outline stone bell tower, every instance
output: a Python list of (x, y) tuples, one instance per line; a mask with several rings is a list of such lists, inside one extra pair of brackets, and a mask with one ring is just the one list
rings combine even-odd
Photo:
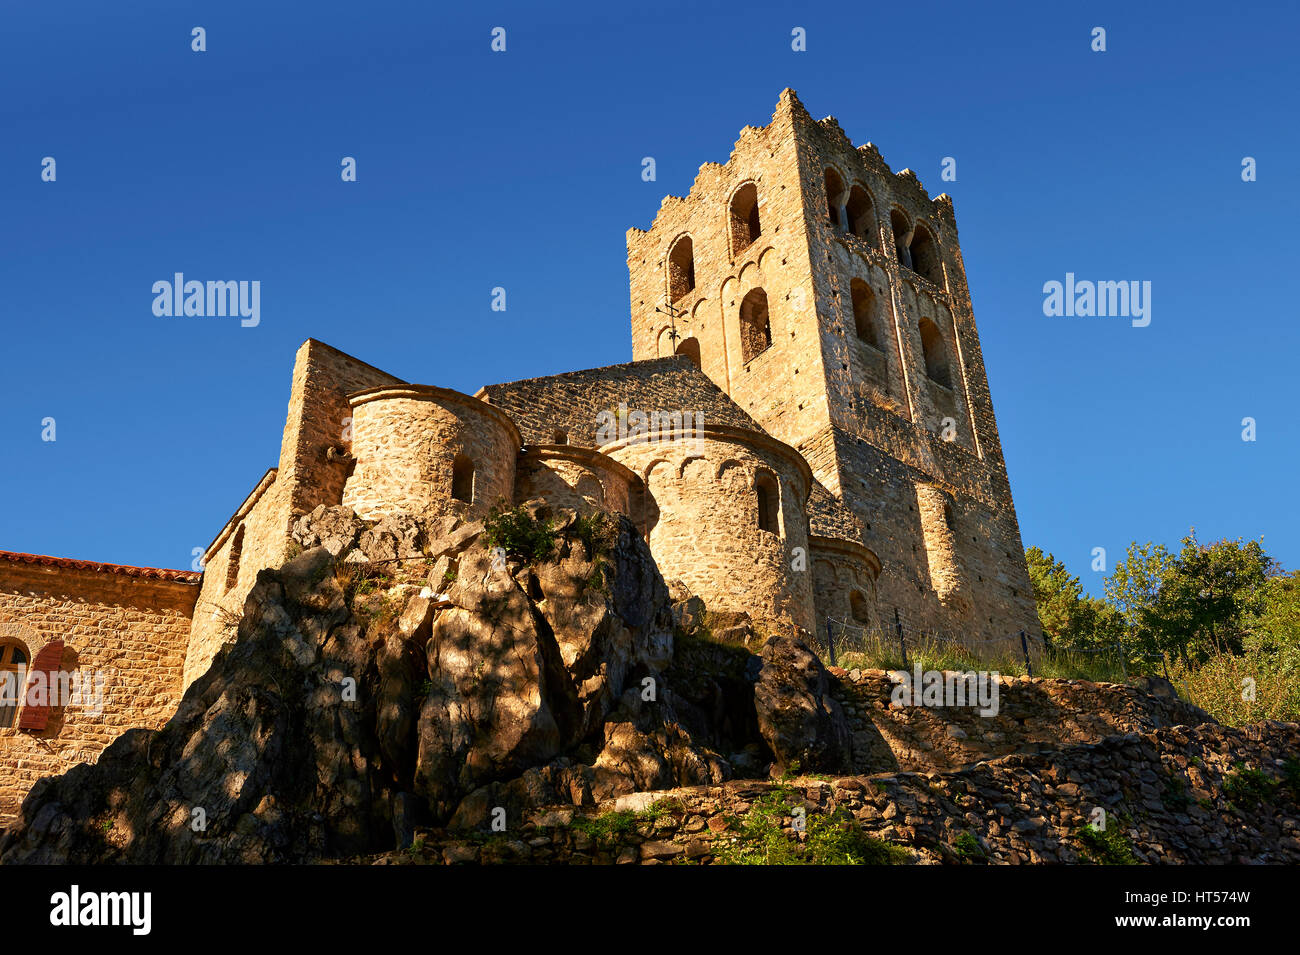
[(977, 334), (951, 200), (946, 194), (932, 199), (911, 169), (894, 174), (871, 143), (855, 148), (833, 118), (813, 120), (793, 91), (786, 89), (767, 127), (744, 127), (726, 164), (703, 164), (686, 198), (666, 196), (649, 230), (629, 229), (628, 246), (634, 359), (684, 354), (771, 434), (800, 451), (821, 483), (855, 511), (867, 527), (866, 543), (883, 563), (878, 588), (880, 617), (892, 622), (894, 609), (910, 631), (938, 631), (963, 640), (1038, 632), (1037, 617)]

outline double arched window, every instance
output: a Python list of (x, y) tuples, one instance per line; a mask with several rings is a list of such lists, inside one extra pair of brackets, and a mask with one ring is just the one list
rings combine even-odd
[(891, 212), (891, 226), (894, 234), (897, 257), (900, 264), (936, 285), (943, 286), (943, 272), (938, 245), (929, 229), (919, 221), (914, 227), (900, 210), (894, 208)]

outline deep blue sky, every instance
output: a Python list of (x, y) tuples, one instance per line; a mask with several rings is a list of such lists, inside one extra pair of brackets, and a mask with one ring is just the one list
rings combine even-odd
[[(953, 194), (982, 343), (1025, 542), (1055, 552), (1096, 591), (1088, 553), (1103, 545), (1115, 559), (1130, 539), (1174, 542), (1194, 524), (1203, 538), (1263, 535), (1267, 549), (1289, 566), (1300, 565), (1300, 510), (1290, 503), (1300, 430), (1294, 405), (1297, 104), (1294, 6), (1175, 4), (723, 4), (716, 14), (693, 3), (492, 5), (462, 14), (425, 2), (306, 3), (137, 1), (127, 4), (6, 0), (0, 15), (0, 305), (6, 351), (0, 549), (185, 568), (277, 457), (296, 346), (314, 336), (402, 377), (472, 392), (484, 384), (630, 359), (625, 228), (648, 226), (664, 193), (685, 194), (701, 162), (725, 161), (742, 125), (767, 123), (782, 87), (794, 87), (815, 117), (834, 114), (855, 143), (874, 142), (895, 170), (912, 167), (932, 193)], [(1151, 280), (1154, 318), (1145, 330), (1120, 319), (1044, 318), (1042, 284), (1070, 271), (1082, 278)], [(262, 320), (155, 318), (151, 285), (179, 270), (194, 279), (260, 279)], [(341, 157), (356, 156), (359, 182), (340, 182)], [(1258, 182), (1241, 182), (1241, 157), (1258, 159)], [(507, 28), (507, 53), (489, 51), (492, 27)], [(940, 182), (943, 156), (957, 157), (958, 181)], [(489, 310), (493, 286), (509, 290), (505, 314)], [(207, 53), (189, 50), (193, 26), (207, 28)], [(1090, 30), (1107, 28), (1108, 52), (1090, 51)], [(657, 158), (658, 182), (642, 182), (640, 159)], [(1258, 419), (1258, 442), (1239, 439), (1245, 415)], [(57, 183), (40, 181), (42, 157), (57, 159)], [(807, 28), (808, 52), (790, 51), (794, 26)], [(57, 419), (57, 442), (41, 441), (43, 417)]]

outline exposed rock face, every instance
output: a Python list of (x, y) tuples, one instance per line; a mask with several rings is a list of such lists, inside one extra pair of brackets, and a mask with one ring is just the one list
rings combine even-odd
[(320, 505), (306, 517), (295, 522), (292, 531), (292, 537), (304, 549), (311, 549), (318, 546), (324, 546), (332, 556), (338, 557), (356, 546), (361, 535), (368, 527), (349, 507), (330, 507)]
[[(99, 762), (38, 783), (0, 853), (5, 862), (140, 863), (293, 862), (372, 851), (408, 841), (416, 824), (449, 820), (474, 825), (498, 805), (514, 813), (548, 802), (582, 803), (643, 788), (723, 781), (732, 773), (727, 760), (692, 738), (674, 703), (693, 715), (693, 704), (664, 682), (674, 651), (669, 594), (642, 538), (626, 520), (610, 520), (600, 545), (574, 533), (573, 515), (535, 503), (529, 512), (563, 529), (550, 556), (531, 565), (502, 561), (481, 540), (483, 525), (427, 524), (401, 515), (368, 525), (346, 508), (320, 508), (298, 521), (293, 537), (309, 549), (276, 571), (263, 571), (246, 602), (237, 640), (187, 692), (176, 714), (160, 732), (131, 731), (111, 745)], [(444, 600), (429, 595), (426, 550), (453, 561), (444, 572), (456, 574)], [(700, 716), (705, 738), (714, 729)]]
[(761, 651), (762, 667), (755, 690), (755, 702), (762, 736), (775, 755), (778, 770), (796, 769), (808, 772), (837, 772), (847, 768), (851, 752), (850, 732), (840, 705), (831, 695), (828, 674), (821, 662), (804, 644), (786, 637), (775, 636), (768, 639)]
[[(732, 794), (768, 791), (752, 779), (792, 771), (841, 774), (912, 768), (944, 771), (941, 797), (913, 773), (820, 786), (817, 805), (847, 807), (865, 829), (914, 848), (918, 859), (951, 860), (957, 834), (969, 826), (989, 861), (1077, 861), (1083, 841), (1073, 832), (1097, 805), (1133, 821), (1135, 854), (1146, 861), (1275, 861), (1300, 859), (1300, 826), (1284, 798), (1294, 802), (1295, 782), (1269, 783), (1278, 802), (1247, 806), (1240, 790), (1223, 798), (1240, 752), (1273, 777), (1295, 775), (1284, 760), (1298, 730), (1292, 724), (1230, 732), (1175, 696), (1080, 681), (1004, 679), (996, 716), (957, 706), (900, 709), (890, 704), (892, 681), (884, 671), (829, 670), (798, 640), (772, 636), (757, 656), (744, 648), (758, 640), (745, 619), (714, 616), (679, 584), (670, 595), (643, 540), (624, 518), (597, 525), (537, 500), (524, 510), (554, 530), (554, 545), (545, 554), (506, 553), (483, 524), (393, 516), (369, 524), (345, 508), (319, 508), (298, 520), (293, 537), (308, 549), (276, 571), (262, 571), (245, 604), (237, 639), (188, 690), (175, 716), (159, 731), (132, 730), (111, 744), (99, 761), (38, 782), (0, 846), (0, 861), (56, 863), (299, 862), (366, 855), (412, 845), (418, 831), (440, 826), (441, 860), (481, 859), (479, 849), (454, 833), (504, 816), (511, 839), (501, 861), (608, 861), (579, 827), (546, 837), (555, 850), (538, 850), (536, 828), (560, 826), (598, 805), (639, 806), (649, 791), (699, 787), (680, 832), (657, 826), (618, 848), (617, 861), (711, 860), (710, 838), (730, 838), (717, 787), (738, 776), (751, 779)], [(1249, 831), (1225, 836), (1215, 828), (1243, 820)]]

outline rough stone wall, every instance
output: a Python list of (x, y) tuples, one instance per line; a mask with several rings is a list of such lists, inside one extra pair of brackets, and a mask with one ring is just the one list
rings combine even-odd
[(196, 604), (184, 669), (184, 689), (205, 672), (219, 648), (235, 638), (235, 626), (246, 598), (255, 583), (258, 570), (280, 564), (286, 555), (285, 527), (289, 508), (285, 486), (277, 480), (277, 471), (267, 473), (232, 517), (205, 554), (201, 590)]
[[(1100, 807), (1140, 864), (1300, 864), (1300, 831), (1294, 795), (1281, 792), (1278, 805), (1237, 805), (1223, 787), (1242, 758), (1276, 780), (1280, 764), (1300, 746), (1300, 724), (1270, 723), (1237, 729), (1212, 724), (1161, 728), (1048, 751), (1013, 755), (953, 772), (805, 778), (788, 781), (746, 780), (626, 796), (593, 810), (561, 806), (540, 809), (511, 831), (489, 839), (441, 830), (426, 832), (417, 849), (387, 854), (379, 860), (391, 864), (710, 864), (742, 837), (742, 826), (756, 803), (777, 797), (789, 811), (777, 821), (788, 839), (801, 842), (795, 825), (808, 829), (814, 818), (832, 813), (851, 816), (867, 834), (905, 849), (908, 864), (988, 864), (1093, 863), (1100, 861), (1079, 834)], [(610, 810), (627, 813), (628, 824), (615, 830), (583, 824)]]
[(881, 629), (876, 587), (876, 576), (879, 569), (852, 548), (835, 541), (813, 538), (810, 555), (813, 573), (817, 631), (824, 638), (828, 619), (874, 630)]
[[(278, 468), (265, 475), (213, 541), (204, 557), (204, 576), (185, 662), (184, 687), (205, 672), (219, 648), (234, 638), (233, 624), (260, 570), (281, 565), (288, 557), (292, 519), (322, 504), (339, 504), (351, 462), (346, 453), (352, 444), (352, 412), (346, 395), (368, 388), (403, 382), (322, 342), (309, 338), (297, 351)], [(237, 579), (232, 586), (227, 586), (232, 550), (243, 527)]]
[(1049, 747), (1098, 742), (1108, 737), (1181, 725), (1196, 725), (1215, 722), (1206, 712), (1175, 697), (1154, 696), (1129, 685), (1005, 676), (999, 676), (997, 714), (982, 716), (977, 706), (893, 706), (890, 699), (896, 685), (885, 671), (832, 668), (831, 693), (840, 703), (853, 735), (853, 771), (868, 773), (903, 771), (916, 772), (955, 770), (985, 760)]
[[(855, 148), (833, 118), (815, 121), (790, 90), (786, 90), (768, 127), (744, 129), (726, 165), (703, 165), (687, 198), (667, 197), (649, 231), (631, 230), (628, 237), (634, 355), (645, 358), (671, 351), (663, 302), (669, 295), (670, 252), (683, 234), (693, 239), (696, 288), (674, 302), (687, 313), (677, 330), (699, 340), (704, 371), (769, 432), (801, 449), (821, 482), (853, 509), (870, 529), (867, 543), (885, 564), (880, 583), (881, 615), (898, 609), (906, 625), (976, 639), (1025, 629), (1037, 633), (1037, 623), (949, 197), (931, 198), (912, 171), (893, 173), (872, 144)], [(767, 288), (774, 346), (747, 365), (737, 362), (740, 304), (752, 287)], [(763, 235), (752, 247), (736, 252), (731, 241), (729, 201), (737, 186), (751, 180), (757, 184)], [(936, 520), (930, 486), (951, 500), (956, 530)]]
[(11, 728), (0, 729), (0, 828), (11, 822), (28, 791), (40, 777), (62, 773), (77, 764), (93, 762), (110, 742), (130, 727), (160, 728), (173, 713), (181, 694), (182, 670), (198, 588), (195, 582), (148, 579), (107, 572), (0, 563), (0, 638), (16, 638), (25, 645), (29, 662), (53, 639), (65, 641), (61, 669), (70, 673), (79, 669), (84, 679), (104, 675), (103, 713), (94, 714), (93, 707), (74, 702), (51, 710), (45, 729), (18, 729), (21, 708)]
[(546, 445), (556, 443), (556, 432), (562, 432), (569, 445), (596, 447), (600, 412), (616, 412), (622, 403), (628, 410), (669, 415), (689, 413), (701, 417), (704, 423), (761, 430), (757, 423), (683, 357), (672, 357), (660, 360), (647, 360), (483, 387), (477, 395), (506, 412), (518, 426), (527, 444)]
[(288, 490), (289, 518), (308, 513), (320, 504), (333, 505), (340, 502), (350, 465), (345, 457), (329, 457), (329, 448), (349, 449), (354, 428), (348, 395), (374, 387), (406, 384), (397, 378), (316, 340), (309, 340), (300, 347), (295, 360), (292, 389), (279, 466), (280, 479)]
[[(797, 101), (789, 90), (783, 93), (769, 126), (743, 128), (727, 163), (702, 165), (687, 197), (666, 196), (649, 230), (629, 229), (627, 236), (634, 358), (647, 359), (674, 353), (669, 317), (660, 311), (669, 305), (669, 253), (683, 235), (692, 239), (696, 288), (670, 303), (682, 316), (675, 321), (679, 344), (691, 338), (699, 343), (702, 370), (773, 436), (795, 446), (827, 423), (826, 397), (805, 221), (794, 123)], [(746, 362), (742, 351), (741, 309), (747, 295), (758, 288), (766, 292), (772, 346)], [(730, 205), (737, 191), (752, 181), (757, 189), (761, 235), (740, 249), (731, 228)]]
[[(989, 492), (973, 482), (966, 482), (967, 494), (947, 484), (941, 496), (952, 506), (953, 528), (948, 528), (942, 508), (922, 504), (918, 495), (936, 493), (917, 489), (937, 486), (925, 471), (891, 455), (866, 440), (836, 430), (836, 448), (842, 464), (844, 501), (852, 506), (866, 527), (866, 543), (880, 559), (883, 568), (877, 585), (881, 617), (891, 622), (896, 608), (905, 627), (985, 640), (1025, 631), (1031, 635), (1038, 633), (1037, 616), (1014, 510), (999, 505)], [(947, 586), (945, 580), (960, 581), (970, 609), (962, 613), (957, 602), (946, 608), (935, 585)], [(934, 438), (945, 454), (969, 460), (969, 456)], [(946, 562), (931, 567), (930, 553), (945, 555)], [(961, 577), (946, 578), (947, 571), (959, 568)]]
[(588, 513), (596, 509), (624, 514), (642, 527), (640, 483), (636, 476), (606, 456), (590, 450), (557, 446), (531, 446), (520, 455), (516, 470), (515, 502), (520, 503), (542, 496), (554, 506), (572, 508), (580, 513)]
[[(403, 386), (359, 394), (353, 401), (353, 453), (357, 464), (343, 491), (342, 501), (366, 520), (400, 511), (426, 518), (453, 516), (468, 520), (484, 516), (494, 504), (513, 501), (516, 459), (522, 441), (518, 431), (503, 413), (480, 400), (446, 389), (423, 386)], [(461, 456), (473, 464), (472, 500), (458, 500), (453, 497), (454, 463)]]
[[(805, 507), (811, 478), (794, 452), (781, 453), (776, 443), (748, 439), (746, 432), (710, 432), (700, 439), (610, 446), (608, 454), (638, 475), (646, 485), (648, 541), (663, 577), (680, 579), (713, 610), (748, 611), (755, 620), (788, 632), (791, 625), (813, 630), (814, 608), (810, 574), (791, 568), (796, 548), (808, 549), (808, 523)], [(756, 475), (769, 474), (779, 486), (779, 532), (759, 529)]]

